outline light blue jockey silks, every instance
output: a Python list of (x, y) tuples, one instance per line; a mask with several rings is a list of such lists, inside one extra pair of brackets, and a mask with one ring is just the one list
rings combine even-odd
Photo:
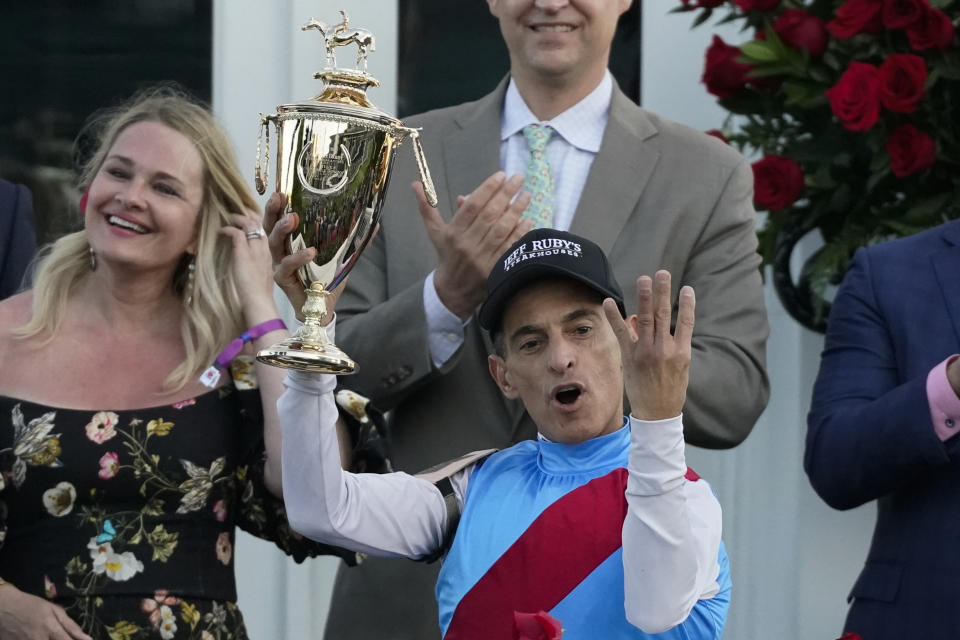
[[(620, 536), (626, 505), (624, 494), (630, 438), (629, 424), (616, 432), (575, 445), (530, 440), (490, 456), (473, 474), (468, 485), (465, 509), (452, 546), (441, 571), (436, 590), (442, 630), (446, 639), (511, 640), (512, 611), (533, 613), (543, 608), (563, 624), (563, 640), (604, 639), (716, 640), (721, 637), (729, 606), (731, 583), (728, 557), (721, 542), (719, 554), (719, 592), (712, 598), (698, 601), (686, 621), (666, 632), (650, 636), (628, 623), (624, 610), (624, 577)], [(571, 565), (570, 573), (556, 570)]]

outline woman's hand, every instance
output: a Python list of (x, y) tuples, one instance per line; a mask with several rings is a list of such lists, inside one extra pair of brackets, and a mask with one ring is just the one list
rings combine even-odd
[(0, 586), (0, 637), (4, 640), (93, 640), (66, 613), (63, 608), (38, 597), (23, 592), (12, 585)]
[[(273, 262), (273, 274), (274, 280), (288, 298), (296, 313), (298, 319), (303, 320), (302, 310), (306, 297), (304, 287), (296, 272), (315, 257), (317, 251), (312, 247), (303, 249), (294, 254), (289, 254), (287, 238), (299, 223), (299, 215), (293, 212), (283, 215), (286, 198), (284, 194), (275, 193), (270, 196), (265, 209), (264, 226), (268, 235), (268, 243)], [(330, 308), (331, 316), (333, 307), (331, 303)]]
[(219, 234), (230, 239), (233, 245), (232, 267), (245, 319), (249, 327), (278, 316), (273, 296), (273, 277), (271, 267), (271, 256), (267, 235), (261, 225), (261, 217), (259, 211), (249, 210), (241, 214), (230, 214), (231, 225), (220, 229)]

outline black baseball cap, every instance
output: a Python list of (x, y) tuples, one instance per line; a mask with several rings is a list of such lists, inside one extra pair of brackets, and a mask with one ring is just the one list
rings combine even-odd
[(510, 299), (521, 289), (532, 282), (542, 278), (559, 276), (575, 280), (614, 300), (622, 315), (626, 316), (622, 292), (614, 276), (612, 268), (604, 252), (591, 241), (568, 232), (544, 228), (530, 231), (507, 250), (495, 264), (487, 280), (487, 297), (479, 310), (479, 324), (485, 329), (492, 332), (499, 330), (504, 310)]

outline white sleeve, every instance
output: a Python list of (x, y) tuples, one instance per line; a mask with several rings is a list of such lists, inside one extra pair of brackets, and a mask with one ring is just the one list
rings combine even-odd
[(626, 615), (631, 624), (650, 634), (661, 633), (685, 621), (698, 601), (718, 594), (719, 554), (722, 525), (721, 509), (708, 484), (702, 480), (686, 480), (682, 417), (650, 422), (637, 420), (631, 416), (631, 438), (626, 495), (628, 509), (622, 533)]
[(428, 333), (428, 342), (432, 363), (436, 369), (441, 369), (447, 364), (464, 342), (466, 325), (471, 321), (472, 316), (464, 323), (454, 314), (446, 308), (436, 292), (433, 270), (425, 279), (423, 290), (423, 301)]
[[(446, 507), (439, 489), (430, 482), (404, 473), (376, 474), (353, 474), (342, 470), (337, 440), (336, 423), (339, 415), (332, 392), (336, 384), (336, 376), (290, 371), (284, 381), (286, 389), (277, 404), (282, 430), (282, 477), (285, 506), (291, 527), (311, 539), (378, 556), (399, 556), (417, 558), (431, 553), (441, 545), (446, 516)], [(457, 484), (464, 482), (468, 476), (464, 474)]]

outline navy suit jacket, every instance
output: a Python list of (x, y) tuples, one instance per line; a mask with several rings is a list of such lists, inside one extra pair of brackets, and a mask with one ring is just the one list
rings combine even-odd
[(859, 250), (831, 308), (825, 345), (808, 421), (805, 468), (815, 489), (833, 508), (846, 509), (877, 499), (879, 512), (867, 561), (850, 594), (852, 604), (844, 630), (859, 633), (864, 640), (960, 639), (960, 604), (956, 587), (960, 578), (960, 437), (941, 442), (934, 431), (926, 391), (926, 377), (932, 368), (951, 354), (960, 353), (960, 221), (951, 222), (914, 236)]
[(7, 297), (20, 290), (24, 274), (36, 250), (36, 241), (33, 224), (32, 196), (26, 187), (0, 179), (0, 299)]

